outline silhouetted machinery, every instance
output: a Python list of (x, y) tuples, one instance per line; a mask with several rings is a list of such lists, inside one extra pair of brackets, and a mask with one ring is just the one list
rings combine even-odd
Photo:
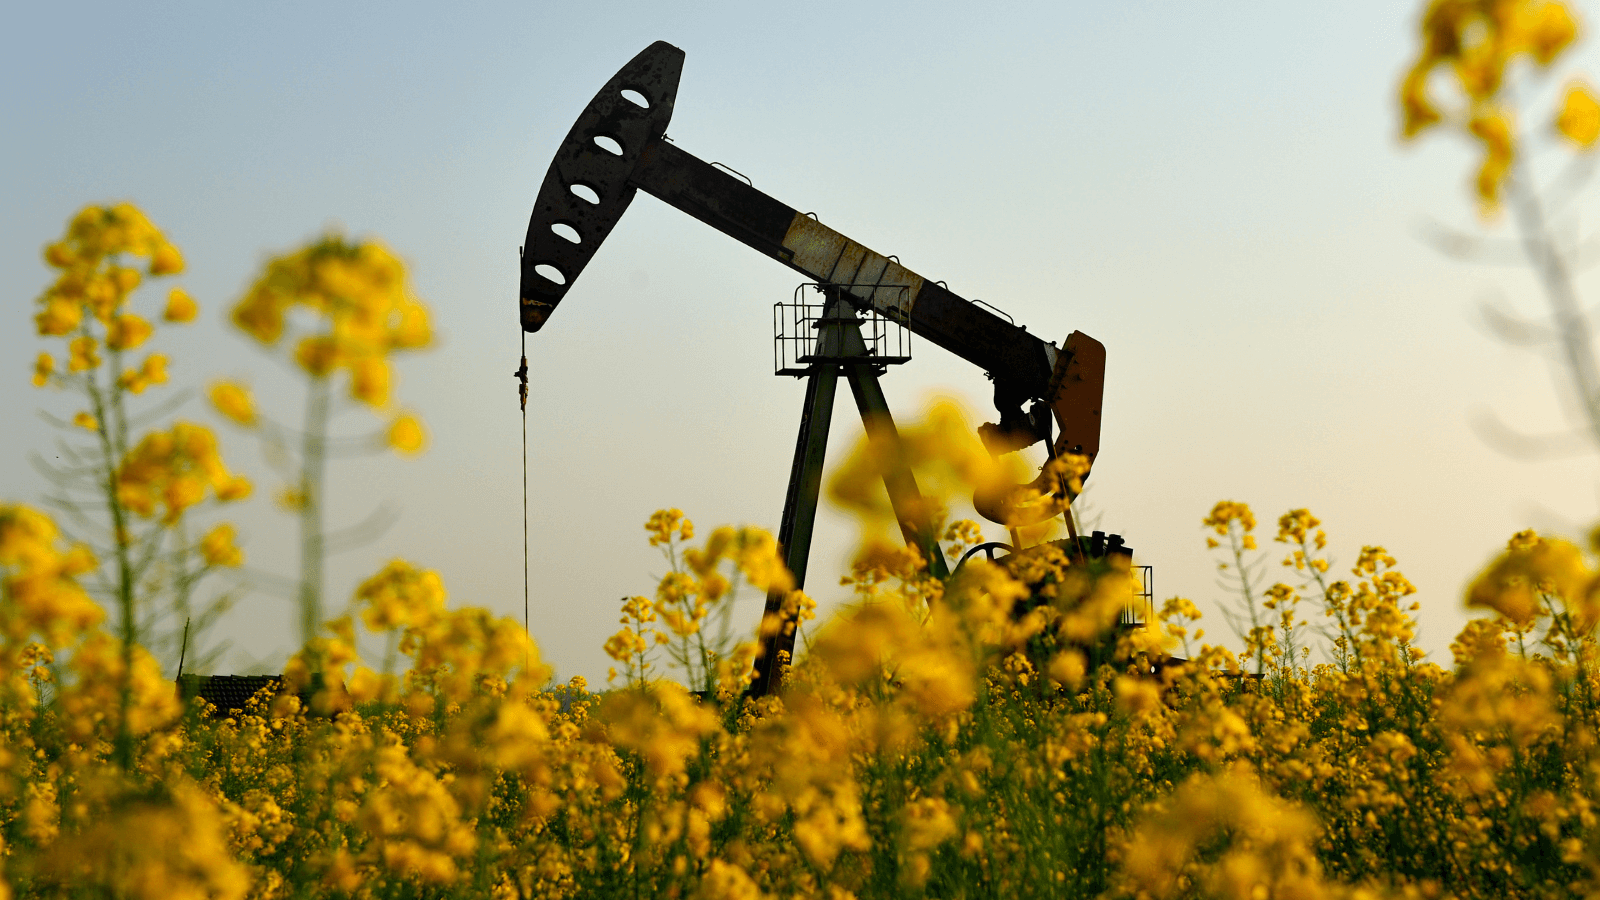
[[(823, 298), (816, 313), (793, 320), (814, 333), (802, 336), (795, 362), (805, 368), (779, 370), (808, 377), (806, 400), (778, 539), (798, 586), (804, 581), (820, 487), (824, 451), (838, 376), (845, 375), (870, 436), (892, 442), (898, 438), (877, 379), (884, 366), (906, 357), (884, 353), (877, 329), (886, 320), (980, 367), (992, 381), (999, 422), (980, 428), (985, 444), (997, 456), (1043, 442), (1052, 456), (1078, 453), (1092, 460), (1098, 454), (1105, 357), (1103, 345), (1081, 332), (1073, 332), (1060, 347), (903, 266), (895, 257), (879, 254), (765, 194), (730, 170), (691, 155), (666, 138), (684, 58), (682, 49), (657, 41), (630, 61), (596, 94), (559, 147), (537, 196), (521, 258), (520, 313), (523, 330), (537, 333), (547, 321), (640, 189), (803, 274)], [(1072, 500), (1066, 481), (1048, 467), (1038, 482), (974, 500), (981, 514), (1008, 526), (1026, 525), (1061, 513)], [(920, 507), (917, 485), (909, 470), (888, 472), (885, 484), (908, 542), (923, 548), (933, 572), (944, 576), (946, 566), (931, 525), (908, 512)], [(752, 692), (762, 694), (775, 687), (776, 659), (793, 651), (792, 628), (766, 640)], [(767, 611), (776, 614), (784, 598), (769, 595)], [(874, 329), (864, 339), (862, 324)]]

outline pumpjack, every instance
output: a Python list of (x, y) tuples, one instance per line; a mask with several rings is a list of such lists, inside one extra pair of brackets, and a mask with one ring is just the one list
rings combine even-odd
[[(1076, 330), (1059, 346), (900, 264), (760, 191), (724, 166), (700, 160), (667, 138), (685, 53), (666, 42), (655, 42), (627, 63), (591, 100), (558, 149), (538, 193), (521, 255), (520, 320), (524, 332), (540, 332), (640, 189), (805, 276), (824, 298), (822, 313), (807, 320), (813, 330), (805, 356), (806, 397), (778, 540), (797, 587), (803, 586), (820, 489), (823, 459), (838, 376), (845, 375), (871, 438), (894, 443), (898, 438), (877, 378), (887, 360), (861, 334), (863, 319), (889, 321), (981, 368), (993, 383), (998, 421), (979, 428), (986, 447), (998, 457), (1043, 442), (1052, 458), (1070, 452), (1093, 461), (1099, 450), (1106, 349), (1096, 340)], [(975, 506), (983, 516), (1010, 527), (1034, 523), (1062, 512), (1074, 497), (1069, 482), (1048, 465), (1037, 482), (975, 497)], [(886, 487), (907, 541), (921, 548), (934, 575), (948, 575), (931, 522), (919, 521), (920, 496), (910, 470), (902, 468), (885, 473)], [(766, 636), (751, 693), (761, 695), (777, 688), (782, 662), (793, 652), (793, 627)], [(767, 597), (767, 615), (780, 615), (784, 596)]]

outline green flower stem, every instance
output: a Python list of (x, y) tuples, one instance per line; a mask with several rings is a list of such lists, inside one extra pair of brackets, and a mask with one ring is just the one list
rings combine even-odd
[[(301, 541), (299, 601), (302, 646), (310, 648), (322, 620), (321, 601), (323, 592), (325, 541), (323, 517), (323, 487), (326, 462), (327, 429), (330, 406), (330, 394), (328, 378), (314, 376), (311, 380), (305, 419), (301, 476), (299, 488)], [(310, 664), (313, 675), (320, 673), (322, 662), (319, 654), (313, 654)]]

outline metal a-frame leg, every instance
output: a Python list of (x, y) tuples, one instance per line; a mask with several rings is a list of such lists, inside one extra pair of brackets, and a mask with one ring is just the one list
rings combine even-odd
[[(786, 565), (793, 576), (796, 589), (803, 588), (815, 522), (825, 455), (839, 371), (836, 365), (816, 364), (807, 378), (807, 392), (778, 539)], [(776, 690), (781, 679), (780, 666), (792, 657), (797, 623), (785, 621), (776, 632), (762, 635), (762, 651), (756, 662), (756, 676), (748, 691), (754, 696), (763, 696)], [(786, 593), (775, 591), (767, 595), (763, 622), (782, 621)]]
[(900, 439), (873, 366), (856, 364), (844, 368), (869, 439), (889, 449), (887, 456), (888, 467), (884, 473), (885, 485), (894, 511), (907, 543), (921, 551), (931, 573), (941, 579), (949, 577), (949, 570), (926, 506), (914, 477), (898, 447)]

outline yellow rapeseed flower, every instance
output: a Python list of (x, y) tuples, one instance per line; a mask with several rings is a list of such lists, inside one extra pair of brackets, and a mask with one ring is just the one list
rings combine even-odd
[(90, 431), (97, 431), (99, 427), (97, 419), (89, 413), (85, 411), (77, 412), (72, 420), (74, 425)]
[(390, 391), (390, 366), (379, 356), (364, 356), (350, 362), (351, 393), (354, 398), (373, 407), (381, 407), (387, 404)]
[(185, 323), (193, 321), (198, 315), (198, 304), (185, 290), (179, 287), (173, 287), (169, 293), (163, 317), (167, 321), (177, 323)]
[(149, 383), (154, 384), (163, 384), (170, 380), (166, 369), (170, 359), (164, 354), (157, 353), (149, 355), (143, 364), (140, 375)]
[(244, 554), (235, 542), (236, 533), (233, 525), (229, 523), (220, 523), (212, 529), (201, 539), (200, 548), (202, 556), (210, 566), (237, 567), (243, 564)]
[(421, 420), (415, 415), (407, 413), (396, 417), (389, 427), (387, 434), (387, 444), (403, 455), (416, 455), (424, 450), (426, 442), (426, 436)]
[(228, 381), (220, 381), (212, 384), (209, 391), (209, 398), (215, 409), (226, 417), (239, 424), (248, 427), (256, 425), (257, 415), (249, 389), (240, 383)]
[(55, 268), (66, 268), (74, 264), (77, 258), (74, 248), (65, 242), (56, 242), (46, 246), (43, 256), (47, 264)]
[(604, 652), (613, 659), (620, 662), (628, 662), (637, 654), (643, 653), (649, 649), (649, 644), (632, 629), (624, 628), (607, 639), (603, 646)]
[(29, 635), (41, 635), (51, 646), (61, 646), (72, 636), (83, 634), (102, 620), (104, 613), (77, 583), (77, 577), (96, 569), (93, 555), (82, 545), (64, 550), (58, 546), (60, 534), (55, 522), (46, 514), (25, 505), (0, 503), (0, 571), (4, 572), (3, 588), (7, 603), (0, 607), (0, 634), (12, 642), (25, 642)]
[(237, 498), (240, 480), (229, 472), (221, 459), (214, 434), (203, 426), (181, 421), (175, 423), (170, 431), (156, 431), (146, 435), (129, 453), (120, 467), (117, 482), (118, 499), (129, 509), (144, 517), (154, 516), (158, 504), (165, 507), (164, 521), (171, 525), (188, 508), (203, 501), (209, 488), (221, 502)]
[[(59, 841), (42, 854), (43, 872), (53, 880), (82, 885), (86, 893), (142, 900), (169, 900), (173, 898), (213, 898), (217, 900), (243, 900), (252, 893), (251, 870), (236, 857), (229, 844), (227, 823), (217, 803), (199, 787), (179, 779), (161, 792), (119, 799), (102, 807), (103, 814), (85, 818), (82, 829)], [(169, 682), (165, 693), (173, 694)]]
[(69, 354), (68, 369), (72, 372), (79, 372), (95, 368), (101, 363), (101, 358), (98, 353), (98, 345), (94, 338), (86, 336), (80, 336), (72, 341), (69, 345)]
[(32, 378), (32, 382), (35, 387), (42, 387), (48, 382), (54, 371), (54, 359), (47, 353), (40, 353), (36, 359)]
[(1082, 684), (1086, 674), (1086, 660), (1080, 651), (1068, 649), (1051, 658), (1046, 674), (1056, 683), (1070, 690), (1077, 690)]
[(150, 274), (159, 276), (177, 274), (182, 272), (184, 268), (184, 262), (178, 249), (170, 243), (161, 242), (152, 255), (150, 266)]
[(53, 298), (44, 303), (44, 309), (35, 316), (38, 334), (42, 336), (62, 336), (72, 332), (82, 320), (83, 310), (81, 306), (68, 300), (60, 298)]
[(1119, 675), (1113, 684), (1113, 689), (1118, 707), (1136, 719), (1141, 719), (1161, 707), (1161, 693), (1158, 685), (1148, 679), (1123, 675)]
[(1595, 577), (1589, 570), (1578, 547), (1562, 539), (1533, 536), (1531, 532), (1524, 532), (1513, 538), (1507, 550), (1476, 578), (1468, 590), (1466, 602), (1469, 607), (1489, 608), (1519, 624), (1527, 624), (1541, 613), (1541, 594), (1553, 595), (1574, 604), (1586, 596)]
[(1577, 24), (1564, 3), (1553, 0), (1520, 4), (1521, 18), (1519, 23), (1522, 38), (1528, 51), (1539, 65), (1549, 66), (1563, 50), (1573, 43), (1577, 36)]
[(420, 570), (403, 560), (396, 559), (387, 564), (384, 569), (364, 582), (356, 591), (355, 599), (365, 604), (361, 614), (366, 628), (378, 632), (410, 627), (426, 627), (444, 614), (447, 596), (442, 580), (435, 570)]
[(1558, 131), (1583, 149), (1591, 149), (1600, 135), (1600, 104), (1591, 90), (1585, 84), (1573, 83), (1567, 89), (1562, 109), (1554, 123)]
[[(1403, 138), (1410, 139), (1438, 122), (1449, 121), (1483, 144), (1485, 153), (1477, 174), (1475, 189), (1484, 215), (1492, 215), (1498, 210), (1501, 190), (1515, 155), (1509, 110), (1506, 106), (1508, 75), (1520, 58), (1548, 68), (1577, 37), (1577, 25), (1566, 5), (1556, 0), (1431, 0), (1422, 17), (1418, 57), (1407, 69), (1399, 88)], [(1460, 102), (1457, 108), (1442, 114), (1429, 93), (1430, 78), (1437, 72), (1452, 75)]]
[(1440, 121), (1441, 116), (1427, 94), (1427, 81), (1430, 67), (1418, 66), (1410, 70), (1403, 81), (1401, 89), (1402, 118), (1402, 134), (1406, 139), (1410, 139)]
[(422, 348), (432, 341), (426, 306), (411, 296), (403, 263), (375, 241), (354, 242), (333, 234), (296, 252), (272, 259), (266, 271), (231, 311), (232, 322), (262, 343), (275, 346), (285, 334), (290, 309), (301, 308), (316, 314), (312, 330), (298, 334), (293, 352), (294, 362), (314, 378), (327, 378), (343, 367), (350, 372), (352, 397), (375, 408), (387, 404), (390, 384), (386, 358), (391, 351)]
[(234, 476), (225, 481), (217, 490), (217, 499), (224, 502), (232, 502), (248, 498), (253, 491), (253, 486), (249, 479), (243, 476)]
[(333, 371), (340, 361), (339, 346), (334, 338), (327, 336), (315, 336), (302, 339), (297, 345), (294, 356), (295, 362), (310, 375), (318, 378), (325, 377)]
[(1253, 513), (1247, 504), (1231, 501), (1219, 501), (1214, 507), (1212, 511), (1203, 521), (1204, 526), (1211, 529), (1219, 536), (1227, 536), (1233, 522), (1238, 522), (1243, 532), (1248, 533), (1253, 531), (1256, 521)]
[(655, 511), (644, 526), (651, 536), (649, 540), (650, 546), (661, 546), (672, 542), (676, 530), (676, 539), (685, 541), (693, 538), (694, 528), (692, 521), (685, 516), (682, 510), (674, 508)]
[(955, 836), (959, 829), (948, 803), (940, 797), (925, 797), (909, 803), (902, 814), (902, 839), (907, 849), (914, 851), (931, 849)]
[(118, 386), (133, 394), (141, 394), (150, 383), (144, 376), (141, 371), (129, 368), (124, 370), (118, 379)]
[(304, 509), (306, 504), (306, 498), (303, 492), (293, 487), (284, 487), (278, 493), (276, 499), (281, 508), (290, 512), (298, 512)]
[(1476, 190), (1485, 213), (1492, 212), (1498, 208), (1501, 189), (1505, 180), (1509, 176), (1515, 153), (1512, 125), (1509, 113), (1499, 110), (1490, 110), (1478, 114), (1468, 123), (1468, 131), (1482, 143), (1485, 149), (1485, 155), (1476, 180)]

